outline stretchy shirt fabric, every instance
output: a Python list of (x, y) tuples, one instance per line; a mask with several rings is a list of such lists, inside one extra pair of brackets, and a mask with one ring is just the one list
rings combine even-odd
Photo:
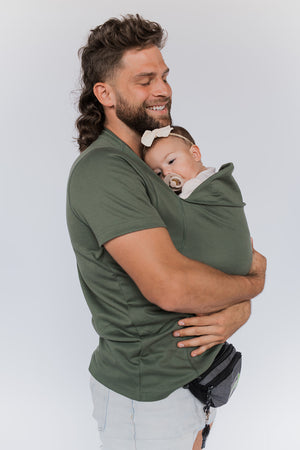
[(75, 252), (81, 286), (92, 315), (92, 323), (99, 336), (99, 344), (92, 356), (89, 368), (92, 375), (101, 383), (113, 390), (132, 399), (142, 401), (153, 401), (165, 398), (172, 392), (195, 378), (209, 367), (222, 345), (218, 345), (193, 359), (190, 355), (192, 348), (178, 348), (172, 332), (179, 328), (177, 320), (190, 315), (165, 311), (146, 299), (132, 280), (104, 248), (103, 244), (115, 237), (140, 230), (166, 226), (176, 248), (186, 256), (205, 263), (231, 274), (247, 274), (251, 264), (252, 254), (249, 232), (243, 209), (244, 204), (238, 187), (232, 176), (233, 164), (227, 164), (203, 183), (185, 200), (180, 199), (125, 143), (108, 130), (104, 130), (96, 141), (78, 157), (71, 169), (68, 185), (67, 200), (67, 222), (73, 248)]

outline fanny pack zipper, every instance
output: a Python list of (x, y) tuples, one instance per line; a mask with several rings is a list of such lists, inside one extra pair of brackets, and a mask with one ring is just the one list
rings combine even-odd
[[(232, 344), (229, 344), (223, 351), (221, 350), (214, 360), (210, 367), (202, 374), (198, 377), (198, 380), (201, 381), (201, 379), (205, 378), (207, 374), (208, 374), (216, 367), (221, 363), (232, 353), (233, 349), (233, 348)], [(220, 354), (221, 352), (221, 356)]]
[[(218, 382), (219, 385), (223, 380), (227, 378), (228, 375), (232, 372), (232, 368), (233, 368), (237, 360), (241, 357), (241, 353), (239, 352), (237, 352), (232, 359), (230, 363), (223, 372), (215, 377), (215, 378), (204, 386), (202, 387), (206, 388), (206, 387), (211, 385), (212, 387), (215, 385), (216, 379)], [(221, 377), (219, 376), (222, 375)]]

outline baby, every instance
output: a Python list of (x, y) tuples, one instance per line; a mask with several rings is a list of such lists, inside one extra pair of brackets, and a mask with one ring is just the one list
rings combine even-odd
[(144, 162), (174, 191), (179, 194), (185, 231), (190, 237), (189, 242), (194, 242), (189, 246), (186, 242), (181, 248), (180, 252), (229, 274), (246, 275), (250, 269), (252, 258), (252, 248), (249, 230), (244, 211), (244, 204), (239, 187), (232, 174), (234, 167), (232, 163), (223, 164), (217, 172), (214, 168), (207, 168), (202, 163), (200, 150), (190, 134), (184, 128), (176, 126), (166, 126), (152, 131), (146, 130), (141, 141), (144, 146)]
[(181, 198), (186, 199), (196, 187), (216, 172), (214, 168), (206, 168), (201, 161), (201, 155), (199, 147), (195, 144), (194, 140), (187, 130), (178, 126), (167, 126), (151, 131), (147, 130), (144, 134), (141, 141), (144, 146), (144, 160), (148, 166), (163, 179)]

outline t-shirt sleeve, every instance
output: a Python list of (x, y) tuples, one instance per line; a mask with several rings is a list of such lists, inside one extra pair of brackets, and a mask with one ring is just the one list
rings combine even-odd
[(74, 168), (70, 176), (68, 191), (68, 199), (70, 207), (77, 218), (89, 226), (98, 241), (99, 246), (116, 237), (132, 232), (147, 229), (166, 226), (155, 207), (151, 203), (143, 177), (137, 171), (124, 157), (108, 149), (98, 149), (83, 157)]

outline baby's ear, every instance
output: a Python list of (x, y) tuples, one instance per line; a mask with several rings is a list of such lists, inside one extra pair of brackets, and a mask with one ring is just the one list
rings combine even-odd
[(196, 161), (201, 161), (201, 153), (199, 147), (196, 145), (192, 145), (189, 151), (190, 151), (191, 154), (195, 160)]

